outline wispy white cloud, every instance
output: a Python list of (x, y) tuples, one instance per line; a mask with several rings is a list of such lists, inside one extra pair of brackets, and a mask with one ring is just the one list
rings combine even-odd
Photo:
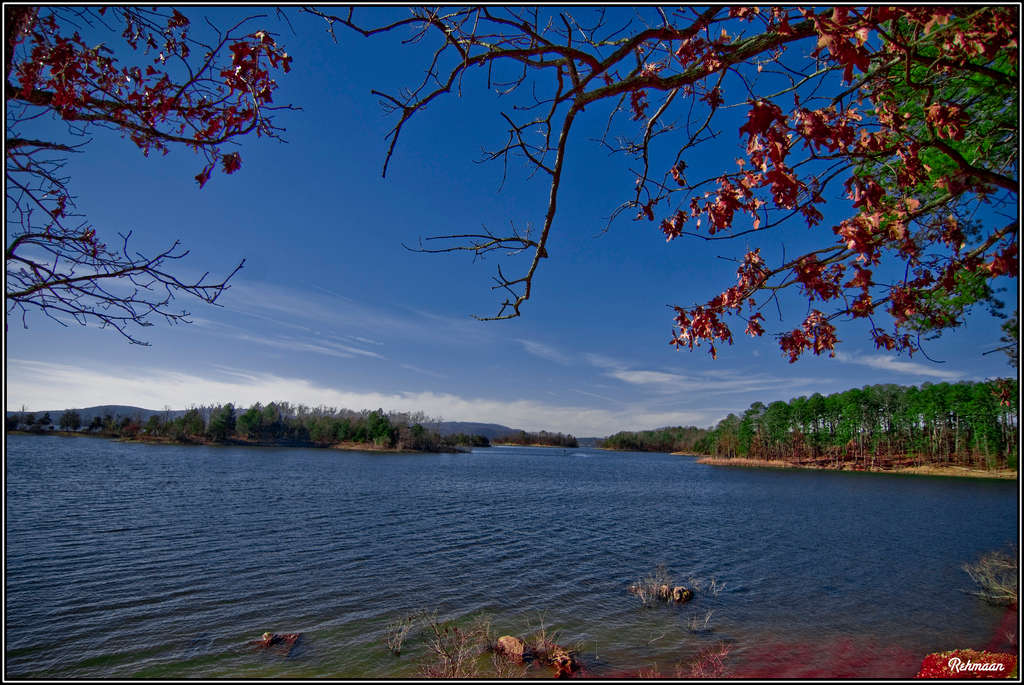
[[(253, 311), (245, 311), (236, 308), (234, 312), (250, 318), (271, 322), (276, 329), (286, 328), (300, 331), (305, 334), (314, 332), (312, 327), (285, 320), (279, 315), (265, 314)], [(204, 329), (216, 331), (235, 330), (249, 330), (242, 327), (226, 323), (220, 320), (209, 319), (204, 317), (191, 317), (194, 325)]]
[(284, 401), (311, 406), (329, 406), (362, 409), (382, 408), (397, 411), (422, 411), (430, 416), (453, 420), (493, 422), (527, 430), (545, 430), (569, 432), (579, 436), (602, 436), (621, 430), (634, 430), (669, 425), (712, 425), (726, 412), (705, 409), (673, 411), (639, 406), (623, 411), (557, 404), (526, 399), (497, 399), (431, 392), (360, 392), (322, 386), (308, 379), (217, 367), (208, 375), (120, 367), (108, 370), (10, 358), (8, 362), (7, 399), (15, 408), (24, 405), (31, 411), (50, 410), (106, 404), (120, 404), (150, 408), (180, 408), (195, 404), (232, 402), (243, 407), (259, 402)]
[(332, 297), (341, 299), (350, 302), (354, 302), (353, 299), (326, 288), (320, 285), (314, 283), (309, 286), (314, 289)]
[(262, 345), (283, 349), (293, 352), (309, 352), (342, 358), (352, 358), (358, 356), (385, 359), (385, 357), (379, 353), (324, 339), (313, 342), (308, 342), (292, 338), (277, 338), (263, 337), (245, 334), (234, 336), (240, 340), (256, 343)]
[(526, 352), (534, 356), (564, 365), (568, 365), (572, 363), (572, 359), (567, 355), (555, 348), (539, 342), (525, 339), (516, 339), (523, 347)]
[(374, 340), (359, 336), (345, 336), (354, 341), (359, 342), (365, 344), (375, 345), (379, 346), (384, 344), (382, 342)]
[(893, 372), (903, 374), (937, 378), (945, 380), (955, 380), (963, 378), (966, 374), (958, 370), (937, 368), (921, 363), (901, 360), (884, 354), (867, 355), (843, 352), (836, 352), (836, 359), (844, 363), (861, 365)]
[[(234, 340), (283, 349), (293, 352), (307, 352), (342, 358), (365, 357), (385, 359), (380, 353), (342, 342), (332, 336), (316, 333), (306, 326), (289, 325), (285, 322), (275, 321), (275, 330), (285, 327), (302, 330), (306, 334), (300, 338), (289, 336), (260, 334), (243, 327), (223, 322), (200, 318), (192, 322), (213, 334)], [(379, 346), (381, 343), (358, 336), (338, 336), (355, 343)]]
[(586, 353), (583, 358), (590, 364), (595, 367), (607, 370), (617, 370), (627, 368), (629, 365), (617, 359), (596, 353)]
[(283, 325), (315, 333), (326, 332), (338, 338), (343, 337), (361, 342), (400, 339), (408, 341), (441, 340), (445, 342), (460, 341), (470, 344), (491, 336), (486, 327), (468, 317), (453, 317), (413, 308), (400, 303), (375, 303), (359, 301), (330, 291), (320, 286), (312, 286), (307, 290), (256, 281), (248, 281), (232, 286), (231, 298), (222, 303), (231, 311), (247, 316), (274, 321), (278, 325)]
[(401, 322), (401, 330), (415, 329), (420, 336), (441, 339), (447, 342), (458, 340), (472, 344), (476, 344), (493, 341), (497, 337), (493, 327), (468, 315), (462, 316), (454, 316), (442, 314), (423, 309), (397, 305), (395, 309), (402, 312), (401, 319), (395, 319)]
[(604, 395), (583, 390), (575, 388), (568, 388), (568, 390), (587, 396), (592, 397), (603, 400), (608, 402), (619, 403), (623, 402), (623, 400), (610, 397)]
[(227, 310), (249, 316), (273, 321), (278, 325), (284, 325), (310, 331), (328, 329), (337, 334), (365, 335), (365, 330), (392, 330), (398, 323), (397, 319), (353, 300), (333, 293), (327, 296), (312, 290), (304, 290), (261, 282), (247, 281), (233, 286), (230, 298), (221, 302)]
[(410, 370), (422, 374), (440, 379), (445, 379), (449, 377), (447, 375), (430, 369), (426, 369), (409, 363), (401, 363), (399, 366), (404, 369)]
[(634, 385), (665, 387), (672, 388), (691, 383), (693, 379), (677, 374), (656, 371), (616, 369), (608, 372), (606, 375)]
[(771, 391), (799, 392), (807, 389), (820, 387), (831, 380), (819, 377), (781, 376), (755, 373), (745, 374), (724, 369), (713, 373), (687, 374), (673, 373), (655, 370), (629, 369), (614, 360), (599, 358), (606, 376), (660, 395), (701, 393), (705, 395), (738, 394)]

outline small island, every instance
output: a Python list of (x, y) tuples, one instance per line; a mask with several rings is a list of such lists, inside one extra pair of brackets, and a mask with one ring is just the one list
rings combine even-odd
[(522, 446), (575, 448), (579, 446), (576, 438), (572, 434), (554, 433), (546, 431), (541, 431), (537, 433), (523, 431), (496, 438), (494, 444), (501, 446)]
[(386, 412), (382, 409), (364, 411), (295, 405), (285, 402), (272, 402), (266, 405), (256, 403), (240, 414), (232, 403), (189, 408), (184, 411), (149, 412), (148, 418), (142, 419), (141, 410), (117, 420), (113, 414), (97, 415), (86, 426), (77, 410), (65, 410), (55, 425), (49, 411), (39, 416), (24, 412), (8, 417), (7, 431), (34, 434), (85, 435), (156, 444), (312, 447), (348, 450), (387, 452), (456, 452), (475, 447), (490, 447), (487, 436), (459, 433), (443, 437), (421, 413)]

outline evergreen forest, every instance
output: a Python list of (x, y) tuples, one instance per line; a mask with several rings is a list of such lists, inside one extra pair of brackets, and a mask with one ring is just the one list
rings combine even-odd
[(620, 432), (605, 439), (600, 446), (611, 449), (646, 451), (674, 451), (728, 458), (747, 458), (861, 468), (938, 464), (993, 468), (1017, 468), (1018, 418), (1018, 384), (1016, 380), (924, 384), (920, 386), (872, 385), (823, 396), (819, 393), (766, 404), (758, 401), (740, 415), (731, 413), (712, 428), (679, 427), (637, 432)]

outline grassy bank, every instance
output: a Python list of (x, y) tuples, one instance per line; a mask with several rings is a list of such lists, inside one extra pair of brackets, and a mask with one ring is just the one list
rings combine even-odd
[(958, 466), (948, 466), (930, 465), (894, 468), (853, 468), (853, 463), (842, 464), (838, 467), (825, 465), (808, 465), (796, 464), (782, 460), (768, 460), (745, 458), (727, 458), (704, 456), (697, 459), (697, 463), (720, 466), (797, 469), (810, 470), (853, 471), (936, 476), (982, 478), (1016, 480), (1019, 472), (1015, 469), (987, 469)]

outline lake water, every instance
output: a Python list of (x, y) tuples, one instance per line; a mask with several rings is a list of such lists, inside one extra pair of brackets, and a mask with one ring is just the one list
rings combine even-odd
[[(579, 645), (589, 674), (615, 676), (655, 667), (665, 676), (709, 646), (727, 644), (726, 675), (911, 677), (928, 651), (991, 646), (1004, 612), (966, 593), (973, 587), (961, 565), (1018, 539), (1018, 483), (964, 479), (710, 467), (684, 456), (534, 448), (481, 448), (470, 454), (396, 455), (309, 449), (156, 446), (95, 439), (8, 435), (6, 464), (6, 676), (37, 678), (415, 677), (424, 654), (423, 639), (412, 633), (400, 658), (388, 652), (383, 639), (386, 624), (420, 607), (461, 622), (487, 613), (497, 634), (525, 635), (544, 623), (564, 644)], [(661, 563), (680, 580), (716, 581), (719, 593), (700, 591), (689, 604), (645, 608), (625, 588)], [(288, 655), (246, 645), (265, 631), (304, 633)]]

